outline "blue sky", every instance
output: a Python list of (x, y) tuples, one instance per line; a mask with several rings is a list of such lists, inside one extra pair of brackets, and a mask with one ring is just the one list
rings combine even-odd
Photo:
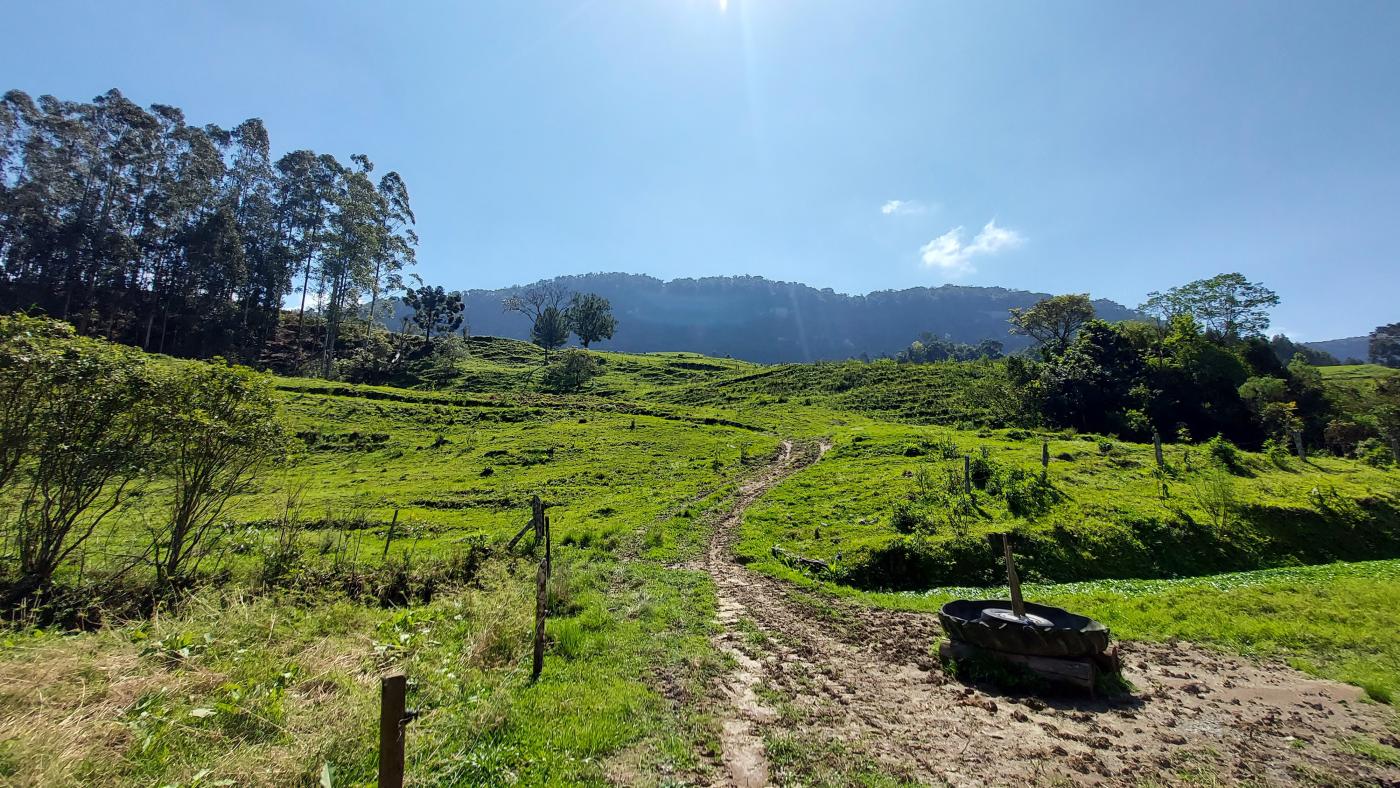
[(503, 286), (557, 274), (620, 270), (664, 277), (754, 273), (854, 293), (948, 282), (1094, 294), (1134, 305), (1148, 291), (1235, 269), (1281, 293), (1274, 324), (1305, 340), (1351, 335), (1400, 319), (1400, 2), (948, 3), (925, 1), (663, 0), (461, 3), (45, 2), (7, 6), (0, 86), (82, 100), (116, 86), (135, 101), (180, 105), (192, 121), (230, 125), (254, 115), (267, 121), (275, 148), (368, 154), (379, 167), (404, 174), (420, 222), (419, 274), (451, 288)]

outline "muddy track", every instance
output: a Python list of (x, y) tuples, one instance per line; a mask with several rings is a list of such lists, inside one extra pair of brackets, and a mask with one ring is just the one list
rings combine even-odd
[[(935, 616), (871, 608), (808, 592), (747, 570), (732, 560), (731, 549), (745, 509), (774, 484), (818, 458), (825, 447), (799, 449), (788, 441), (773, 464), (741, 487), (731, 508), (719, 519), (704, 563), (717, 588), (719, 633), (715, 644), (737, 664), (719, 683), (714, 701), (721, 720), (722, 785), (746, 786), (837, 779), (858, 759), (889, 775), (920, 783), (963, 785), (1064, 783), (1121, 785), (1195, 783), (1205, 776), (1223, 783), (1400, 785), (1400, 772), (1346, 751), (1345, 742), (1358, 736), (1398, 746), (1395, 711), (1363, 700), (1357, 688), (1312, 678), (1278, 664), (1254, 664), (1187, 644), (1121, 644), (1127, 677), (1137, 689), (1131, 696), (1108, 700), (1016, 697), (946, 679), (932, 651), (941, 635)], [(766, 755), (765, 736), (776, 734), (819, 745), (841, 763), (773, 766)]]

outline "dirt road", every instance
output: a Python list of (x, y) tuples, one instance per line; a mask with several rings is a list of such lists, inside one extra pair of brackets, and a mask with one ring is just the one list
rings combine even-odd
[[(736, 565), (730, 549), (746, 507), (781, 479), (820, 458), (820, 449), (798, 449), (788, 442), (775, 462), (740, 490), (730, 510), (719, 519), (705, 561), (718, 595), (719, 647), (737, 662), (716, 690), (722, 725), (724, 784), (741, 786), (852, 781), (861, 767), (908, 781), (959, 786), (1065, 783), (1121, 785), (1207, 783), (1400, 785), (1400, 769), (1383, 766), (1346, 749), (1358, 736), (1399, 746), (1394, 710), (1364, 701), (1358, 688), (1312, 678), (1278, 664), (1254, 664), (1186, 644), (1121, 644), (1127, 677), (1137, 689), (1133, 696), (1109, 700), (1014, 697), (946, 678), (932, 651), (941, 635), (935, 616), (876, 609), (810, 593)], [(800, 743), (805, 757), (771, 758), (764, 738)]]

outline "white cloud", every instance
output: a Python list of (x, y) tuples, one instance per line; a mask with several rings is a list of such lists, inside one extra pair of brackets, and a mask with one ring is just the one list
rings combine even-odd
[(885, 215), (902, 215), (921, 214), (929, 211), (929, 206), (920, 201), (914, 200), (899, 200), (890, 200), (883, 204), (880, 209), (881, 213)]
[(954, 228), (924, 245), (920, 249), (921, 259), (926, 266), (939, 269), (950, 277), (974, 272), (973, 257), (993, 254), (1020, 246), (1024, 241), (1023, 237), (1014, 230), (998, 227), (993, 220), (988, 222), (969, 244), (963, 244), (963, 226)]

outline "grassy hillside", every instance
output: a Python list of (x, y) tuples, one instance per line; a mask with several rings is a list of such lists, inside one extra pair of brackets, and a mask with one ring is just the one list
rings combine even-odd
[(1330, 393), (1345, 411), (1351, 413), (1364, 412), (1375, 405), (1377, 385), (1383, 380), (1400, 375), (1400, 371), (1373, 364), (1322, 367), (1318, 368)]
[[(373, 779), (377, 675), (394, 666), (411, 677), (410, 773), (419, 785), (712, 782), (720, 733), (708, 698), (728, 659), (714, 646), (715, 585), (699, 567), (716, 513), (773, 458), (783, 440), (831, 445), (824, 459), (790, 477), (750, 508), (736, 550), (749, 567), (874, 605), (931, 611), (959, 585), (995, 585), (999, 570), (984, 534), (1014, 530), (1034, 599), (1072, 605), (1105, 620), (1124, 638), (1192, 638), (1246, 654), (1286, 658), (1305, 670), (1363, 685), (1380, 700), (1400, 686), (1394, 630), (1399, 582), (1394, 560), (1335, 565), (1329, 562), (1400, 558), (1400, 472), (1327, 457), (1300, 463), (1243, 453), (1233, 474), (1213, 470), (1206, 447), (1167, 447), (1168, 471), (1157, 474), (1151, 448), (1100, 437), (997, 428), (1001, 368), (994, 364), (838, 364), (762, 366), (689, 354), (599, 354), (605, 373), (576, 395), (542, 393), (539, 349), (509, 340), (476, 339), (455, 376), (428, 390), (279, 378), (277, 397), (298, 451), (228, 513), (223, 546), (208, 568), (209, 580), (186, 604), (151, 617), (76, 617), (89, 631), (20, 624), (0, 644), (0, 774), (14, 784), (316, 784), (363, 784)], [(534, 563), (527, 542), (508, 553), (505, 542), (525, 524), (533, 494), (547, 503), (556, 542), (547, 670), (538, 685), (528, 682)], [(139, 498), (64, 579), (79, 589), (107, 581), (98, 569), (132, 553), (159, 505)], [(801, 575), (772, 557), (773, 545), (833, 563), (826, 575)], [(959, 493), (963, 454), (981, 462), (974, 496)], [(1124, 581), (1299, 565), (1214, 579)], [(1050, 440), (1049, 484), (1037, 486), (1041, 440)]]
[[(832, 563), (834, 575), (861, 587), (903, 589), (991, 583), (1001, 572), (996, 553), (987, 547), (986, 534), (1013, 531), (1020, 542), (1024, 571), (1030, 578), (1063, 581), (1110, 577), (1172, 577), (1221, 571), (1400, 555), (1400, 474), (1334, 458), (1311, 458), (1307, 463), (1243, 452), (1234, 473), (1215, 470), (1207, 447), (1167, 446), (1164, 470), (1158, 471), (1152, 447), (1072, 434), (1033, 435), (1023, 430), (971, 432), (883, 425), (845, 429), (821, 464), (779, 486), (749, 513), (739, 555), (764, 566), (774, 544)], [(1042, 486), (1039, 478), (1043, 444), (1052, 457)], [(962, 482), (966, 456), (971, 458), (971, 485)]]

